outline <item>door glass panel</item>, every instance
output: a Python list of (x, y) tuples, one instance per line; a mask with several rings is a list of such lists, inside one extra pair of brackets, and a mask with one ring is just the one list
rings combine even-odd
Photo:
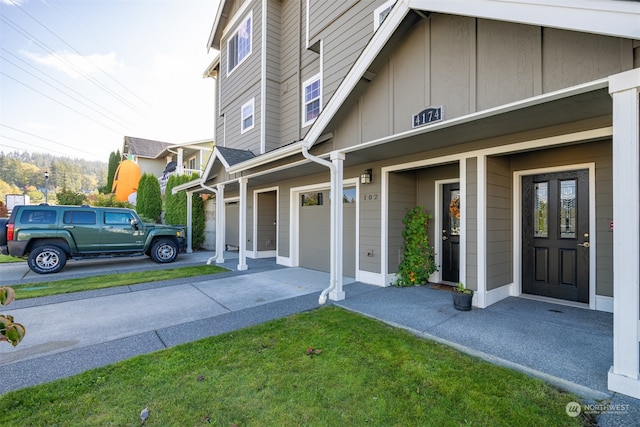
[(534, 183), (534, 202), (533, 215), (534, 237), (548, 238), (548, 182), (540, 182), (538, 183)]
[(560, 181), (560, 232), (561, 238), (576, 238), (576, 216), (577, 182), (574, 178), (573, 180), (564, 180)]
[(460, 235), (460, 190), (451, 190), (450, 194), (451, 196), (451, 201), (449, 207), (449, 236), (456, 236)]

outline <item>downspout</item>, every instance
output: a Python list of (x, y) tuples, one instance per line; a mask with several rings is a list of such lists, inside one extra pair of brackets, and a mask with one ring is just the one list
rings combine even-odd
[[(329, 287), (323, 290), (319, 298), (319, 304), (325, 304), (327, 300), (327, 295), (334, 290), (337, 284), (336, 279), (334, 275), (336, 268), (335, 243), (335, 225), (334, 210), (333, 207), (331, 211), (330, 232), (330, 283)], [(320, 158), (309, 153), (307, 145), (304, 145), (301, 152), (304, 157), (311, 161), (329, 168), (331, 175), (331, 193), (334, 199), (337, 198), (336, 193), (337, 171), (335, 165), (329, 161)]]
[[(213, 188), (213, 187), (206, 186), (203, 182), (200, 182), (199, 184), (201, 188), (205, 189), (212, 192), (212, 193), (216, 195), (216, 200), (218, 196), (218, 190)], [(212, 265), (210, 264), (215, 263), (215, 259), (217, 258), (217, 253), (218, 249), (216, 244), (216, 249), (214, 252), (214, 256), (211, 257), (207, 259), (206, 264), (208, 265)], [(219, 219), (217, 217), (216, 219), (216, 224)], [(217, 199), (216, 202), (217, 204)]]

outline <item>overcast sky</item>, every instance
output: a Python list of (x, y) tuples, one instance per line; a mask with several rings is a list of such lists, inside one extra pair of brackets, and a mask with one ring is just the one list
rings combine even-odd
[(121, 148), (124, 135), (175, 143), (213, 138), (214, 80), (202, 76), (218, 52), (206, 48), (219, 0), (0, 0), (0, 152), (19, 151), (45, 152), (77, 158), (107, 161), (110, 153)]

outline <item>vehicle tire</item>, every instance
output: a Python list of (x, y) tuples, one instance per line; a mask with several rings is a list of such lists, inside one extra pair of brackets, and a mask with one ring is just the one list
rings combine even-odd
[(59, 272), (66, 264), (67, 256), (63, 249), (58, 246), (50, 244), (45, 244), (35, 247), (30, 253), (28, 259), (29, 268), (33, 271), (39, 274), (47, 274)]
[(4, 246), (7, 245), (7, 228), (6, 226), (8, 222), (8, 218), (0, 218), (0, 246)]
[(152, 245), (151, 249), (150, 256), (153, 261), (157, 263), (168, 263), (173, 262), (177, 258), (178, 252), (178, 246), (174, 240), (168, 239), (157, 239)]

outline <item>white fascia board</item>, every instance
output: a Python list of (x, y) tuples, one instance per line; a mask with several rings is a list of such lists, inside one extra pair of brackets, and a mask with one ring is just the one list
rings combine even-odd
[(640, 39), (640, 3), (635, 1), (604, 0), (453, 0), (407, 0), (411, 9), (482, 18), (563, 29), (582, 32), (634, 39)]
[(201, 179), (203, 178), (198, 178), (198, 179), (187, 182), (183, 184), (181, 184), (172, 188), (172, 194), (176, 194), (180, 191), (186, 191), (193, 190), (197, 188), (201, 188), (200, 184), (205, 182)]
[(202, 78), (206, 78), (210, 77), (214, 78), (217, 78), (217, 71), (214, 70), (219, 66), (220, 62), (220, 53), (219, 51), (207, 68), (204, 70)]
[(226, 168), (227, 172), (231, 174), (241, 172), (248, 169), (272, 162), (273, 161), (281, 159), (301, 151), (303, 145), (301, 140), (292, 144), (266, 153), (247, 161), (239, 163), (231, 167)]
[(398, 0), (382, 24), (374, 34), (372, 38), (364, 50), (327, 104), (324, 108), (311, 127), (303, 140), (308, 148), (312, 147), (323, 133), (326, 127), (355, 87), (367, 70), (370, 65), (393, 34), (410, 10), (407, 4), (407, 0)]
[(220, 24), (221, 19), (225, 4), (228, 0), (219, 0), (219, 4), (215, 19), (210, 33), (207, 45), (207, 52), (213, 46), (215, 35)]

